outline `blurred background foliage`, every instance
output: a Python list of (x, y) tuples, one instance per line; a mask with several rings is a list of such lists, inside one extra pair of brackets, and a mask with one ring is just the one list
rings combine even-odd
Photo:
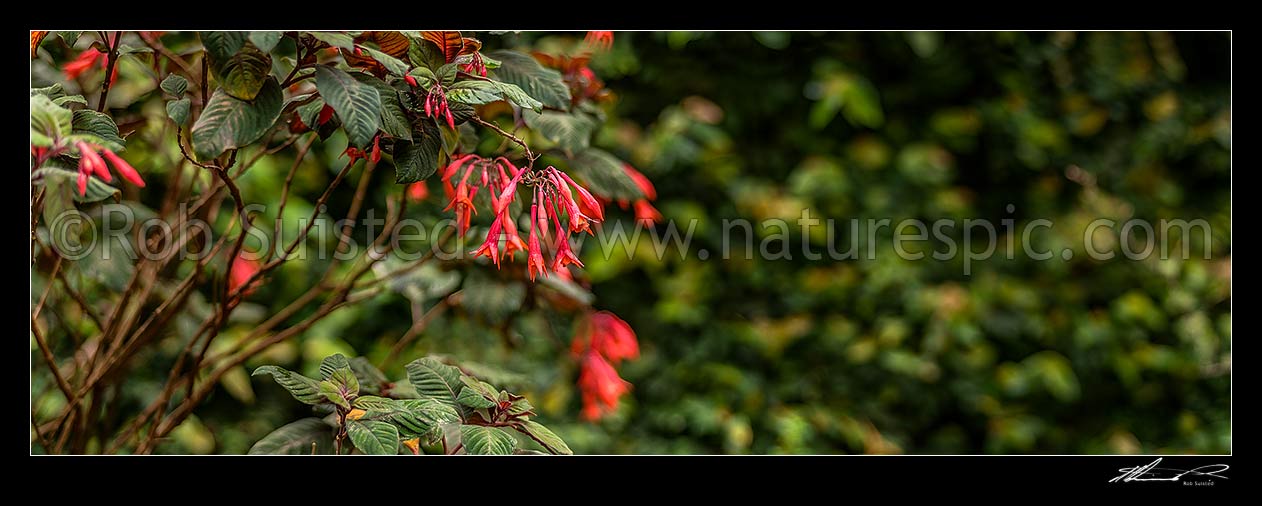
[[(534, 288), (513, 282), (479, 290), (496, 272), (472, 270), (464, 281), (465, 296), (508, 302), (508, 311), (470, 304), (437, 314), (424, 333), (385, 370), (396, 378), (410, 359), (436, 352), (485, 369), (489, 381), (529, 396), (545, 421), (579, 453), (1223, 453), (1231, 451), (1231, 312), (1230, 35), (1222, 33), (779, 33), (618, 32), (612, 51), (594, 56), (591, 66), (615, 94), (597, 144), (633, 164), (657, 184), (657, 206), (668, 220), (698, 220), (692, 249), (721, 250), (724, 218), (797, 220), (805, 208), (816, 218), (837, 220), (836, 248), (850, 247), (848, 219), (1013, 219), (1018, 227), (1040, 217), (1056, 224), (1034, 239), (1040, 250), (1073, 249), (1073, 259), (992, 258), (963, 273), (962, 259), (903, 261), (889, 248), (890, 228), (879, 231), (876, 260), (746, 259), (739, 249), (727, 260), (669, 253), (659, 260), (645, 240), (630, 258), (618, 251), (604, 258), (591, 241), (582, 254), (596, 307), (616, 312), (637, 331), (644, 355), (621, 370), (635, 387), (619, 411), (598, 423), (580, 422), (569, 317), (536, 307)], [(269, 430), (308, 413), (271, 381), (251, 381), (246, 371), (268, 362), (312, 374), (321, 357), (338, 352), (383, 361), (399, 338), (435, 301), (455, 274), (438, 267), (423, 269), (392, 293), (338, 313), (232, 374), (159, 451), (178, 453), (243, 453)], [(1089, 259), (1081, 237), (1088, 221), (1099, 219), (1205, 219), (1213, 228), (1211, 245), (1193, 236), (1190, 259)], [(217, 346), (229, 346), (252, 322), (297, 296), (324, 266), (312, 260), (288, 264), (250, 299)], [(286, 210), (287, 228), (304, 215), (339, 164), (343, 141), (316, 144), (321, 156), (308, 158)], [(243, 177), (245, 200), (274, 205), (293, 153), (267, 158)], [(545, 52), (569, 51), (583, 34), (512, 33), (486, 39), (487, 46), (531, 46)], [(156, 363), (127, 384), (139, 404), (152, 396), (167, 372)], [(38, 410), (60, 410), (46, 374), (33, 376)], [(409, 216), (431, 223), (442, 217), (440, 197), (409, 208)], [(126, 105), (149, 88), (118, 86), (110, 100)], [(178, 152), (150, 153), (155, 172), (178, 159)], [(61, 80), (54, 69), (34, 68), (33, 85)], [(387, 171), (378, 171), (380, 192), (401, 192)], [(806, 239), (821, 253), (829, 239), (819, 226)], [(329, 204), (332, 211), (347, 207), (351, 192), (339, 192)], [(144, 66), (124, 59), (121, 75), (143, 75)], [(162, 119), (161, 101), (151, 101), (140, 114)], [(632, 225), (631, 213), (611, 211), (609, 220)], [(90, 276), (127, 279), (100, 265)], [(790, 228), (795, 253), (803, 239), (797, 226)], [(754, 229), (755, 248), (770, 230)], [(135, 135), (171, 135), (146, 128)]]

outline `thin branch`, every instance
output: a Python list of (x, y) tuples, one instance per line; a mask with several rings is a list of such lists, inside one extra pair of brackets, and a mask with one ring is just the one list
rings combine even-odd
[(105, 75), (102, 89), (96, 109), (97, 112), (103, 112), (106, 106), (107, 100), (111, 87), (112, 75), (119, 55), (118, 49), (121, 39), (122, 31), (115, 32), (112, 46), (107, 36), (103, 42), (109, 49), (105, 71)]
[(487, 121), (474, 114), (470, 120), (478, 124), (491, 129), (508, 139), (519, 145), (525, 150), (528, 161), (527, 169), (533, 169), (533, 164), (537, 157), (523, 140), (516, 136), (504, 130), (496, 124)]
[(47, 364), (58, 386), (68, 401), (74, 398), (73, 390), (60, 372), (59, 367), (41, 331), (38, 326), (38, 322), (33, 318), (31, 322), (31, 332), (35, 337), (43, 357)]
[(428, 310), (414, 323), (396, 343), (391, 349), (388, 355), (381, 363), (381, 369), (384, 370), (392, 365), (396, 358), (409, 343), (425, 329), (428, 325), (451, 305), (454, 298), (458, 297), (459, 291), (444, 298)]

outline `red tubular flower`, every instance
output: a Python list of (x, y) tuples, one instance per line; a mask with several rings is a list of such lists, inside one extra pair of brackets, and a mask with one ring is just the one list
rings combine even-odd
[(428, 187), (424, 181), (417, 181), (417, 182), (410, 184), (407, 188), (406, 194), (409, 200), (416, 202), (424, 201), (429, 195)]
[[(583, 214), (574, 200), (568, 184), (557, 174), (561, 174), (553, 167), (549, 167), (549, 177), (555, 186), (560, 197), (560, 204), (565, 211), (569, 218), (569, 230), (573, 232), (587, 231), (588, 233), (592, 233), (589, 224), (590, 218)], [(560, 235), (558, 228), (558, 236)]]
[(580, 366), (580, 374), (578, 380), (578, 386), (581, 391), (584, 405), (582, 415), (584, 419), (593, 421), (598, 419), (610, 412), (617, 409), (620, 397), (629, 391), (631, 385), (621, 378), (611, 364), (596, 351), (591, 350), (584, 354)]
[(560, 271), (570, 264), (575, 264), (582, 267), (582, 263), (573, 252), (570, 247), (569, 240), (569, 233), (563, 231), (559, 221), (556, 224), (557, 246), (553, 261), (552, 268), (553, 271)]
[[(246, 283), (260, 270), (261, 266), (258, 260), (245, 257), (245, 252), (241, 252), (234, 258), (229, 279), (229, 292), (235, 292)], [(248, 287), (242, 293), (243, 296), (253, 293), (257, 286), (257, 284)]]
[(651, 226), (656, 223), (660, 223), (663, 219), (663, 217), (654, 206), (645, 199), (635, 201), (634, 205), (635, 219), (646, 226)]
[(604, 221), (603, 205), (589, 192), (584, 188), (576, 183), (565, 172), (560, 175), (579, 193), (580, 197), (578, 202), (581, 213), (592, 218), (596, 221)]
[(106, 61), (100, 58), (104, 55), (94, 48), (89, 48), (81, 53), (73, 60), (63, 65), (62, 69), (67, 79), (74, 80), (101, 61), (102, 64)]
[(528, 239), (528, 251), (527, 262), (528, 272), (532, 282), (534, 281), (537, 274), (542, 273), (546, 274), (546, 270), (543, 257), (536, 232), (536, 228), (538, 221), (538, 198), (539, 192), (537, 189), (536, 194), (536, 201), (531, 203), (531, 220), (532, 224)]
[(497, 267), (499, 267), (500, 257), (498, 246), (502, 228), (502, 223), (503, 215), (496, 217), (489, 229), (484, 243), (472, 253), (475, 257), (480, 256), (488, 256)]
[(624, 359), (633, 359), (638, 358), (639, 354), (638, 342), (634, 332), (627, 323), (609, 311), (601, 311), (591, 315), (589, 321), (591, 340), (591, 348), (597, 351), (608, 360), (615, 364)]
[(515, 259), (515, 253), (518, 251), (526, 251), (527, 247), (519, 235), (516, 227), (515, 220), (506, 216), (503, 222), (504, 235), (506, 236), (504, 255)]
[(651, 200), (656, 200), (657, 195), (653, 183), (645, 176), (629, 164), (624, 164), (623, 168), (625, 173), (633, 180), (643, 193), (646, 199)]
[(588, 31), (585, 37), (585, 43), (603, 51), (607, 51), (612, 47), (614, 35), (614, 31)]
[(105, 148), (102, 152), (122, 178), (134, 185), (138, 187), (145, 187), (145, 183), (137, 171), (128, 163), (114, 152)]
[[(653, 184), (648, 178), (628, 164), (624, 164), (623, 168), (625, 173), (634, 181), (643, 194), (645, 198), (636, 200), (633, 205), (636, 218), (637, 221), (647, 226), (651, 226), (662, 221), (663, 217), (658, 211), (649, 201), (655, 200), (657, 196), (655, 188)], [(625, 209), (629, 203), (625, 200), (620, 201), (621, 207)]]
[(80, 196), (86, 196), (86, 187), (88, 183), (89, 173), (81, 169), (78, 171), (77, 180), (77, 189)]
[(79, 168), (80, 172), (88, 172), (107, 182), (111, 181), (112, 177), (104, 160), (96, 152), (93, 147), (82, 141), (76, 141), (76, 145), (80, 152), (80, 157)]

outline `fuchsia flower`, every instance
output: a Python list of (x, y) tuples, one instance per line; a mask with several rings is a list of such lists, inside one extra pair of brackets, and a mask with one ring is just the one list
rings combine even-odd
[(635, 334), (627, 323), (609, 311), (599, 311), (588, 315), (578, 323), (571, 347), (572, 354), (580, 358), (580, 373), (577, 384), (582, 393), (583, 403), (582, 418), (593, 421), (616, 409), (620, 397), (629, 391), (631, 385), (619, 376), (613, 365), (624, 360), (638, 358), (639, 349)]
[(536, 232), (535, 225), (538, 221), (538, 195), (541, 190), (536, 190), (535, 195), (535, 201), (531, 205), (531, 216), (532, 226), (529, 233), (527, 265), (530, 278), (533, 282), (537, 274), (542, 273), (546, 275), (546, 268)]
[(620, 397), (630, 390), (630, 384), (621, 378), (611, 364), (597, 352), (590, 350), (583, 355), (580, 365), (580, 374), (578, 380), (578, 386), (581, 391), (584, 406), (581, 415), (585, 420), (594, 421), (617, 409)]
[(121, 177), (137, 187), (144, 187), (145, 183), (137, 171), (129, 164), (111, 150), (92, 145), (82, 141), (76, 141), (75, 146), (79, 149), (80, 159), (78, 167), (77, 190), (81, 196), (86, 195), (86, 190), (90, 177), (94, 175), (105, 182), (113, 181), (106, 162), (97, 151), (99, 149), (114, 167)]
[(585, 37), (585, 43), (603, 51), (608, 51), (612, 47), (614, 36), (614, 31), (588, 31)]
[(487, 73), (484, 61), (481, 56), (480, 52), (474, 52), (469, 63), (463, 66), (462, 70), (466, 73), (478, 75), (482, 77), (486, 77)]
[(448, 106), (446, 95), (441, 83), (436, 82), (428, 91), (424, 104), (424, 110), (427, 116), (445, 119), (450, 128), (455, 129), (454, 119)]
[[(455, 157), (442, 171), (443, 188), (449, 202), (445, 210), (455, 211), (457, 231), (462, 237), (470, 226), (471, 216), (477, 212), (474, 200), (480, 190), (486, 188), (494, 217), (483, 243), (472, 252), (475, 256), (487, 256), (498, 268), (505, 256), (515, 257), (517, 251), (527, 252), (527, 270), (532, 281), (540, 274), (547, 275), (549, 270), (560, 271), (569, 265), (583, 265), (569, 243), (569, 236), (572, 232), (591, 231), (590, 223), (603, 221), (603, 210), (600, 203), (593, 195), (562, 172), (550, 166), (542, 170), (520, 169), (504, 157), (490, 158), (468, 154)], [(531, 187), (530, 228), (527, 240), (523, 241), (517, 229), (517, 220), (509, 211), (521, 184)], [(549, 220), (555, 227), (555, 239), (552, 243), (553, 257), (550, 264), (544, 260), (544, 249), (549, 240), (548, 227)]]

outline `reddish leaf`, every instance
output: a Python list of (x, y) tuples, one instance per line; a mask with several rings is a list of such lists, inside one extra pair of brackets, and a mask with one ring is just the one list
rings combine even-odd
[(436, 45), (444, 55), (445, 63), (450, 63), (460, 54), (464, 47), (464, 39), (458, 31), (422, 31), (422, 38)]
[(357, 43), (368, 42), (374, 42), (382, 52), (401, 59), (406, 59), (410, 45), (409, 39), (398, 32), (386, 31), (370, 31), (365, 32), (355, 39)]
[(33, 59), (37, 57), (37, 51), (40, 44), (50, 32), (48, 31), (30, 31), (30, 40), (31, 58)]
[(462, 43), (463, 46), (457, 55), (458, 56), (474, 54), (480, 50), (483, 44), (478, 39), (470, 38), (463, 38)]
[(385, 67), (367, 54), (357, 55), (349, 51), (341, 50), (342, 55), (349, 66), (366, 70), (370, 73), (379, 78), (384, 78), (387, 72)]

